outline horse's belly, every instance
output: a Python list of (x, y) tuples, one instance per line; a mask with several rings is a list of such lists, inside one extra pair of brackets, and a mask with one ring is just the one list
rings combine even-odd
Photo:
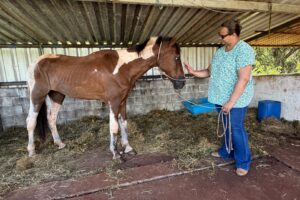
[(56, 91), (58, 91), (66, 95), (67, 96), (75, 98), (91, 100), (101, 100), (105, 101), (106, 100), (105, 93), (104, 89), (99, 88), (95, 89), (97, 88), (91, 89), (90, 87), (74, 86), (76, 87), (68, 88), (57, 88)]

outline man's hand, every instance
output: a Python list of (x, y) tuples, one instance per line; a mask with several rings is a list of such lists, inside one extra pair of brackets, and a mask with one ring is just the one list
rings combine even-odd
[(194, 75), (194, 70), (189, 64), (185, 63), (184, 62), (184, 66), (190, 74)]
[(207, 69), (199, 70), (194, 70), (189, 64), (184, 62), (184, 66), (190, 74), (191, 74), (199, 78), (205, 78), (210, 76), (210, 64)]
[(229, 113), (230, 111), (233, 107), (235, 103), (234, 102), (229, 100), (229, 101), (225, 103), (222, 107), (222, 111), (226, 113)]

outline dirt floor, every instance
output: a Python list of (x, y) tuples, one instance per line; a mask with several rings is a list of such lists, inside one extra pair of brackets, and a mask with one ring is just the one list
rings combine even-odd
[[(216, 113), (211, 113), (193, 116), (185, 111), (172, 112), (166, 111), (153, 111), (146, 115), (134, 116), (129, 118), (129, 137), (131, 144), (137, 151), (138, 155), (123, 163), (112, 162), (110, 153), (108, 149), (108, 121), (96, 118), (86, 118), (80, 121), (63, 125), (58, 128), (61, 136), (68, 146), (62, 150), (57, 150), (50, 138), (43, 145), (36, 139), (37, 153), (36, 158), (28, 158), (26, 150), (27, 135), (26, 130), (17, 128), (11, 129), (0, 135), (0, 180), (0, 199), (63, 199), (67, 198), (78, 199), (299, 199), (300, 174), (300, 133), (299, 122), (287, 122), (283, 120), (268, 119), (261, 122), (256, 121), (256, 110), (252, 109), (248, 112), (246, 127), (249, 133), (250, 143), (253, 155), (260, 158), (254, 160), (249, 176), (242, 178), (234, 175), (232, 162), (227, 162), (209, 157), (209, 153), (217, 149), (221, 142), (216, 135), (216, 129), (217, 117)], [(187, 173), (194, 169), (198, 172)]]
[[(10, 200), (56, 199), (92, 200), (105, 199), (113, 199), (132, 200), (136, 199), (151, 200), (159, 200), (163, 199), (170, 200), (181, 200), (186, 199), (190, 200), (203, 199), (207, 200), (224, 199), (235, 199), (239, 200), (260, 199), (268, 200), (285, 199), (297, 200), (300, 196), (300, 157), (299, 159), (300, 148), (290, 145), (283, 148), (272, 149), (269, 156), (260, 157), (253, 159), (251, 170), (246, 177), (238, 177), (234, 172), (233, 162), (215, 159), (215, 167), (209, 166), (201, 165), (190, 171), (179, 170), (174, 160), (170, 157), (165, 155), (151, 154), (144, 154), (135, 157), (125, 163), (120, 164), (115, 176), (111, 176), (106, 173), (99, 173), (95, 175), (76, 178), (63, 181), (56, 181), (20, 189), (12, 192), (5, 195), (4, 199)], [(94, 155), (101, 152), (87, 152), (84, 157), (85, 163), (78, 164), (85, 169), (89, 168), (93, 169), (96, 163), (108, 163), (109, 159), (104, 156), (95, 158)], [(288, 153), (289, 158), (285, 159)]]

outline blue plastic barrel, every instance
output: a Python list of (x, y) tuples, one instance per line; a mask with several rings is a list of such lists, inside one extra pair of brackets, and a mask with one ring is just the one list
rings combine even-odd
[(259, 101), (258, 106), (257, 120), (258, 119), (260, 121), (264, 119), (269, 117), (273, 117), (279, 119), (280, 119), (281, 111), (281, 102), (277, 101), (269, 100), (262, 100), (264, 101)]

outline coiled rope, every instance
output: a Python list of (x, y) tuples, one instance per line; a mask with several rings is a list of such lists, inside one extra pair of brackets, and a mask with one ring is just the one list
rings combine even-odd
[[(224, 136), (224, 140), (227, 153), (230, 154), (230, 153), (233, 149), (232, 138), (231, 119), (230, 112), (226, 113), (227, 112), (222, 111), (222, 106), (213, 106), (215, 107), (200, 105), (202, 104), (197, 104), (187, 99), (186, 99), (179, 94), (179, 93), (180, 92), (175, 90), (175, 93), (183, 100), (181, 100), (182, 102), (185, 101), (190, 103), (194, 105), (194, 106), (206, 108), (219, 108), (221, 109), (218, 115), (217, 131), (216, 132), (218, 137), (220, 138)], [(220, 118), (222, 118), (223, 132), (222, 134), (219, 134), (220, 122)], [(226, 132), (228, 128), (228, 143), (227, 141)], [(225, 115), (225, 120), (224, 118)]]

